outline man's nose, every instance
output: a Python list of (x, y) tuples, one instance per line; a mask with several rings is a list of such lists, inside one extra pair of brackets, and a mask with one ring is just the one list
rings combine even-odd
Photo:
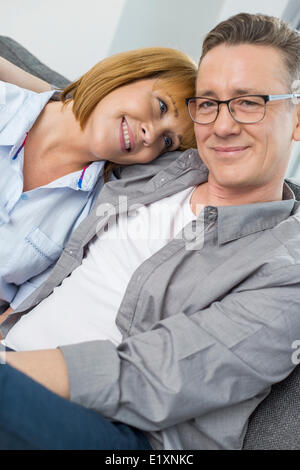
[(219, 108), (219, 112), (216, 120), (214, 123), (214, 130), (216, 134), (222, 137), (224, 137), (231, 134), (236, 134), (240, 132), (240, 124), (234, 120), (234, 119), (229, 110), (228, 106), (224, 103), (222, 103)]

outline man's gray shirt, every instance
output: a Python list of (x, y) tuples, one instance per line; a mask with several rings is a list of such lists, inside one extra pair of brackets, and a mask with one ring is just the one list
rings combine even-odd
[[(123, 336), (123, 342), (116, 348), (110, 341), (96, 341), (60, 347), (68, 367), (71, 400), (101, 413), (112, 421), (120, 421), (144, 430), (154, 448), (161, 448), (165, 429), (175, 433), (184, 449), (238, 449), (242, 446), (249, 416), (270, 391), (271, 385), (284, 379), (296, 367), (292, 360), (294, 342), (300, 339), (300, 196), (300, 187), (287, 180), (282, 201), (223, 207), (207, 206), (199, 217), (184, 228), (182, 236), (171, 241), (143, 263), (133, 274), (119, 309), (116, 322)], [(80, 264), (88, 242), (105, 228), (112, 214), (125, 211), (135, 204), (148, 204), (208, 180), (208, 171), (195, 150), (183, 152), (164, 155), (154, 163), (123, 168), (120, 180), (109, 182), (102, 190), (93, 211), (74, 233), (47, 281), (19, 307), (18, 312), (26, 312), (48, 295)], [(21, 314), (13, 313), (2, 325), (4, 335)], [(84, 311), (81, 324), (84, 330)]]

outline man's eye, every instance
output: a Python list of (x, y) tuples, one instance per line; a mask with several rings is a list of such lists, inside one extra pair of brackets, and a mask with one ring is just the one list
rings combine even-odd
[(237, 105), (241, 107), (247, 108), (260, 107), (264, 106), (264, 101), (258, 98), (259, 99), (250, 99), (252, 100), (243, 99), (237, 100)]
[(213, 107), (217, 106), (216, 105), (216, 103), (211, 101), (203, 101), (199, 103), (199, 108), (202, 109), (207, 109)]
[(249, 107), (257, 105), (257, 103), (252, 101), (246, 100), (244, 100), (239, 103), (239, 104), (244, 106), (248, 106)]
[(164, 136), (165, 147), (168, 149), (168, 148), (172, 147), (173, 143), (172, 139), (170, 137), (166, 136)]
[(163, 114), (167, 112), (168, 110), (168, 108), (165, 102), (160, 99), (159, 98), (159, 102), (160, 110), (161, 114)]

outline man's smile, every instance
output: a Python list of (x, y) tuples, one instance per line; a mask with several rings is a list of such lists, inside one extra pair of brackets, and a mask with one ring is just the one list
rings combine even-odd
[(232, 147), (219, 146), (215, 147), (212, 147), (212, 148), (216, 153), (219, 156), (238, 156), (242, 154), (243, 152), (249, 148), (249, 146), (240, 146)]

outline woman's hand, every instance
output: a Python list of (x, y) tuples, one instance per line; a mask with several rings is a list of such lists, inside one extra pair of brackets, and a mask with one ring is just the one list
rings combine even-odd
[[(0, 325), (4, 322), (8, 315), (13, 312), (13, 309), (10, 307), (0, 315)], [(1, 330), (0, 333), (0, 340), (2, 340)]]
[(13, 310), (10, 306), (8, 309), (3, 312), (0, 316), (0, 324), (6, 319), (9, 314), (13, 312)]
[(68, 373), (63, 354), (58, 348), (54, 350), (46, 350), (17, 352), (5, 352), (5, 362), (28, 376), (48, 389), (64, 398), (69, 399), (70, 392), (69, 387)]
[(0, 57), (0, 80), (11, 83), (30, 90), (34, 91), (38, 93), (51, 90), (50, 84), (43, 80), (34, 76), (11, 63), (2, 57)]
[[(55, 393), (65, 398), (69, 399), (69, 385), (67, 367), (62, 352), (58, 349), (53, 350), (49, 350), (18, 352), (0, 352), (0, 365), (1, 363), (1, 359), (6, 363), (19, 370)], [(10, 306), (5, 312), (0, 315), (0, 325), (13, 310)], [(0, 341), (1, 339), (1, 332), (0, 334)]]

